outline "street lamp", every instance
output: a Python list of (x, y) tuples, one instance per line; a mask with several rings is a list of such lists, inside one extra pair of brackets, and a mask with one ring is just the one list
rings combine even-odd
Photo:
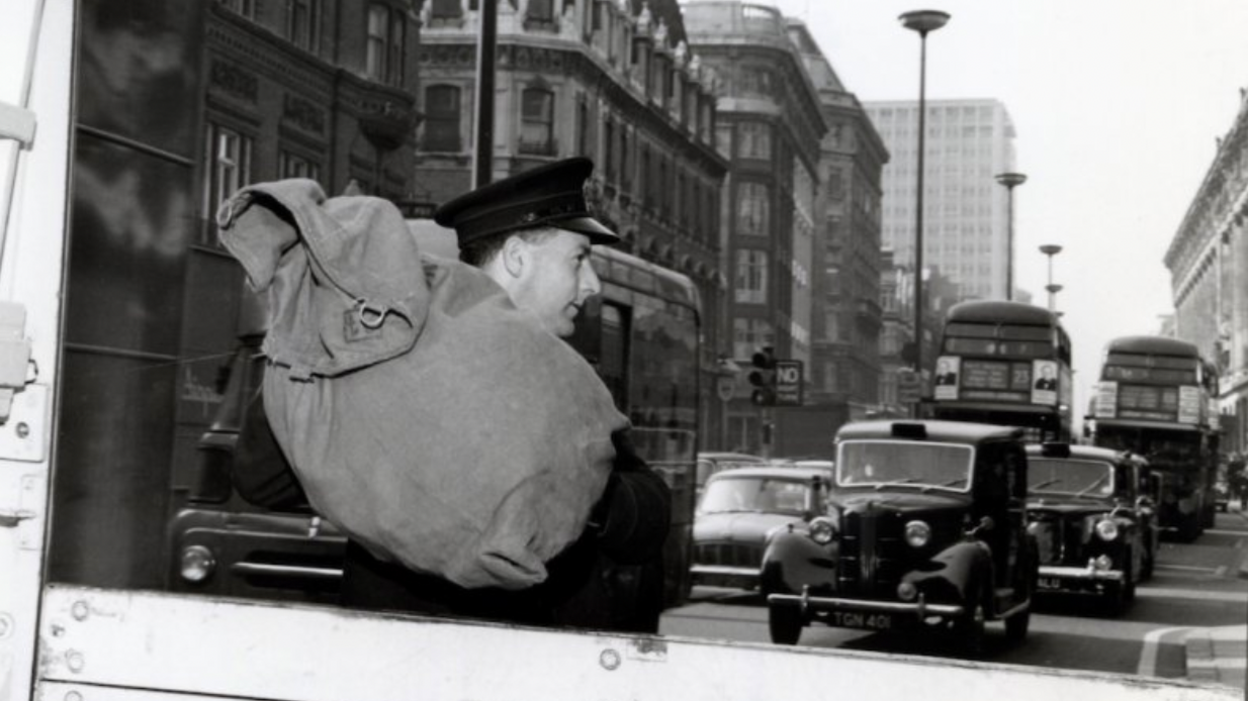
[(1040, 252), (1047, 257), (1047, 280), (1046, 289), (1049, 294), (1049, 298), (1048, 307), (1050, 311), (1055, 311), (1055, 295), (1062, 290), (1062, 286), (1053, 284), (1053, 257), (1062, 251), (1061, 245), (1046, 244), (1039, 247)]
[(1013, 299), (1013, 293), (1014, 285), (1013, 276), (1014, 258), (1013, 254), (1014, 232), (1013, 191), (1015, 187), (1024, 183), (1027, 178), (1024, 174), (1013, 172), (1008, 172), (995, 175), (997, 182), (1006, 187), (1008, 194), (1007, 225), (1007, 238), (1006, 297), (1007, 301)]
[[(950, 18), (949, 13), (933, 10), (918, 10), (901, 14), (898, 19), (906, 29), (916, 31), (920, 37), (920, 82), (918, 120), (917, 168), (915, 227), (914, 334), (915, 351), (914, 369), (922, 378), (922, 362), (923, 314), (922, 291), (923, 249), (924, 242), (923, 227), (924, 174), (926, 40), (927, 34), (944, 26)], [(916, 416), (919, 407), (916, 403)]]

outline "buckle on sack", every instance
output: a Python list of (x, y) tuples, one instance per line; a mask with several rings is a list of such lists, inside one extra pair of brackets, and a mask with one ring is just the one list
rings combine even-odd
[(373, 330), (380, 328), (388, 314), (392, 311), (390, 307), (382, 305), (373, 304), (363, 299), (359, 299), (356, 303), (355, 312), (359, 324), (366, 329)]

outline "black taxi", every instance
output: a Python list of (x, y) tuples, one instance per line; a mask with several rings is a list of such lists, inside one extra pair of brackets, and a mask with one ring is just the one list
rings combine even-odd
[(1004, 620), (1008, 639), (1023, 640), (1028, 629), (1036, 575), (1035, 547), (1026, 529), (1027, 462), (1021, 429), (972, 423), (939, 421), (871, 421), (847, 424), (837, 433), (834, 481), (826, 513), (803, 527), (795, 526), (773, 534), (764, 555), (761, 586), (767, 601), (772, 642), (795, 645), (806, 625), (816, 622), (832, 626), (887, 631), (907, 629), (946, 631), (957, 635), (969, 655), (982, 653), (987, 621)]
[(1043, 595), (1062, 593), (1097, 596), (1108, 604), (1108, 613), (1121, 614), (1133, 600), (1137, 582), (1151, 575), (1159, 541), (1154, 499), (1148, 492), (1148, 461), (1135, 454), (1103, 448), (1057, 443), (1028, 446), (1029, 471), (1029, 529), (1036, 541), (1039, 565), (1038, 592)]

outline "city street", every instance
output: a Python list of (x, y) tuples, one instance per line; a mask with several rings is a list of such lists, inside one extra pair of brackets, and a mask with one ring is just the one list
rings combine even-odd
[[(1163, 543), (1154, 577), (1139, 586), (1135, 603), (1122, 618), (1100, 615), (1094, 602), (1078, 600), (1044, 601), (1036, 610), (1026, 642), (1018, 646), (1007, 645), (1001, 623), (990, 625), (986, 661), (1003, 663), (1176, 678), (1186, 676), (1184, 636), (1195, 628), (1248, 624), (1248, 580), (1239, 578), (1240, 566), (1248, 555), (1248, 520), (1238, 513), (1218, 514), (1216, 526), (1193, 543)], [(768, 642), (767, 609), (757, 594), (725, 589), (695, 587), (692, 603), (664, 615), (661, 632), (668, 635)], [(806, 628), (799, 644), (806, 646), (934, 656), (954, 655), (947, 641), (937, 636), (889, 635), (816, 626)]]

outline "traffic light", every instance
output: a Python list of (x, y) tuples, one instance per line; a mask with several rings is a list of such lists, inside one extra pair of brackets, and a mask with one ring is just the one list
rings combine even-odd
[(775, 371), (776, 363), (772, 347), (768, 346), (761, 349), (753, 355), (752, 362), (753, 367), (748, 376), (749, 381), (754, 388), (752, 395), (753, 403), (760, 406), (774, 406), (776, 399), (776, 375)]

